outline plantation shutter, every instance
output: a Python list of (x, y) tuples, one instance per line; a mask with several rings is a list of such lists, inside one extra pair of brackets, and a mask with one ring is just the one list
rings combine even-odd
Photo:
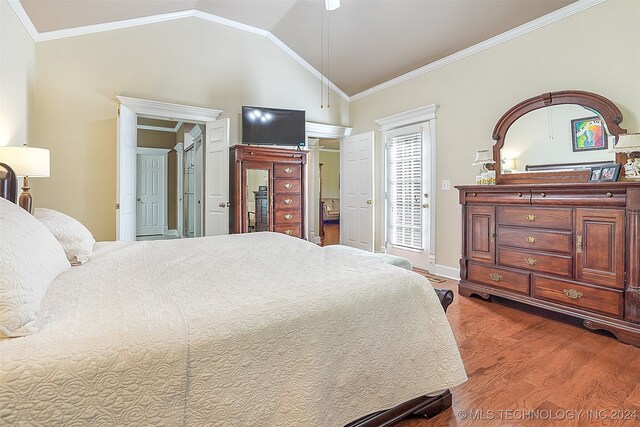
[(422, 210), (423, 178), (423, 151), (422, 130), (415, 126), (395, 131), (388, 134), (387, 170), (388, 242), (395, 246), (419, 250), (423, 250), (423, 214)]

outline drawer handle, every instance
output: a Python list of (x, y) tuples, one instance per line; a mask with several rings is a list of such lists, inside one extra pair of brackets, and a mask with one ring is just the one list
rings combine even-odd
[(288, 214), (284, 215), (284, 218), (287, 220), (289, 220), (293, 218), (293, 215), (291, 214)]
[(578, 291), (574, 289), (563, 289), (563, 291), (566, 296), (571, 299), (578, 300), (584, 295), (583, 293)]
[(531, 258), (527, 258), (523, 261), (527, 264), (531, 266), (536, 265), (538, 262), (538, 260)]
[(289, 189), (293, 187), (293, 184), (289, 183), (285, 183), (284, 185), (283, 183), (284, 188)]
[(503, 276), (499, 274), (495, 273), (488, 274), (492, 281), (498, 282), (502, 280), (503, 278)]
[(582, 254), (583, 250), (583, 237), (582, 235), (578, 235), (576, 238), (576, 253), (578, 254)]
[(287, 235), (291, 235), (292, 234), (292, 230), (290, 229), (288, 229), (283, 232)]
[(292, 199), (285, 199), (284, 202), (284, 204), (289, 205), (292, 203)]
[(533, 243), (532, 244), (536, 242), (537, 240), (537, 238), (533, 236), (529, 236), (524, 239), (529, 243)]
[(518, 194), (518, 197), (522, 197), (523, 195), (524, 194), (520, 192), (516, 193)]
[(292, 171), (292, 169), (290, 168), (286, 168), (283, 170), (286, 174), (290, 174)]
[(542, 192), (541, 195), (541, 197), (545, 198), (546, 197), (546, 193)]
[(612, 192), (607, 192), (606, 195), (608, 197), (613, 197), (613, 196)]
[(525, 214), (525, 219), (529, 221), (535, 221), (536, 217), (535, 215), (531, 214), (527, 214), (526, 216)]

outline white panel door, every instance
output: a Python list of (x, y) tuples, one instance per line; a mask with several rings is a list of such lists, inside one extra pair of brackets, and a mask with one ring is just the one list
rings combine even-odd
[(116, 218), (116, 236), (117, 240), (135, 240), (136, 236), (136, 159), (137, 133), (137, 114), (123, 105), (119, 105), (117, 125), (117, 176), (116, 207), (117, 211)]
[(340, 218), (340, 243), (372, 252), (374, 251), (374, 200), (373, 196), (374, 188), (374, 131), (341, 139), (340, 151), (341, 159), (340, 188), (341, 197), (340, 206), (341, 211)]
[(137, 211), (136, 215), (137, 223), (137, 236), (162, 235), (164, 232), (165, 206), (164, 202), (166, 190), (165, 159), (164, 155), (159, 155), (137, 154)]
[(204, 188), (204, 224), (205, 236), (229, 234), (229, 122), (228, 118), (206, 123), (206, 132), (204, 152), (204, 162), (205, 175)]

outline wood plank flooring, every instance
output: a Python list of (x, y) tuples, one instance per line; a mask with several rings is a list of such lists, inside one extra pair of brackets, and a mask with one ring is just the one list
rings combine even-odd
[(458, 295), (456, 282), (449, 281), (433, 285), (454, 290), (456, 296), (447, 313), (459, 346), (469, 379), (466, 383), (453, 389), (453, 407), (430, 420), (416, 418), (398, 423), (398, 427), (461, 426), (629, 426), (640, 425), (640, 349), (620, 343), (606, 333), (595, 333), (582, 328), (579, 321), (503, 300), (487, 301), (475, 297), (467, 298)]

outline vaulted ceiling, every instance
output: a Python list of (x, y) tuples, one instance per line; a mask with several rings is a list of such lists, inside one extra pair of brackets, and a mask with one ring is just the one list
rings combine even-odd
[(359, 93), (384, 82), (441, 59), (567, 6), (577, 0), (342, 0), (341, 8), (327, 13), (324, 8), (324, 0), (130, 0), (19, 0), (39, 34), (48, 32), (187, 10), (198, 10), (269, 31), (329, 79), (349, 96)]

